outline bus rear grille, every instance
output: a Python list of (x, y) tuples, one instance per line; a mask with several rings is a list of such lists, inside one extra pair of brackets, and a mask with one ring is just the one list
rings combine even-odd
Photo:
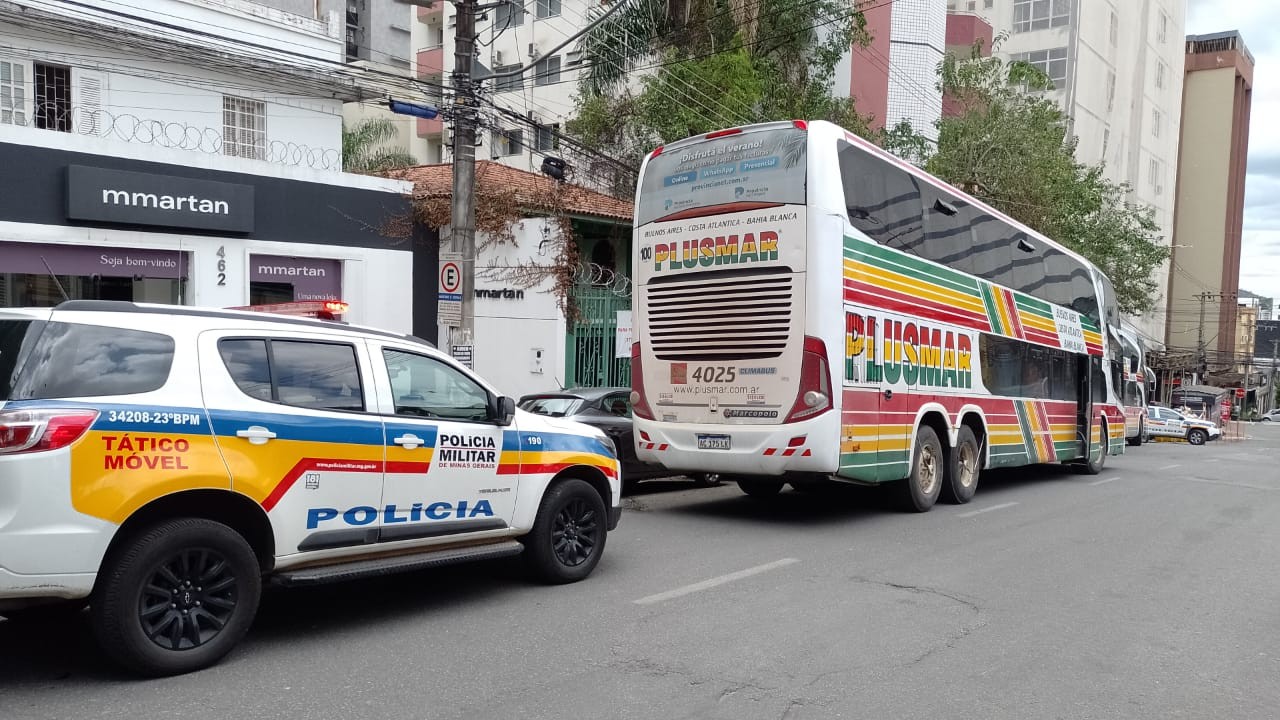
[(758, 271), (708, 272), (652, 283), (646, 288), (647, 326), (652, 349), (658, 359), (670, 361), (718, 361), (762, 359), (779, 357), (785, 349), (790, 332), (793, 297), (793, 281), (789, 268)]

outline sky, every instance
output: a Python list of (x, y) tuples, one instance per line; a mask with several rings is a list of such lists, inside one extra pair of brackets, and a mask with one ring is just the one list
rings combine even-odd
[(1280, 0), (1188, 0), (1185, 34), (1204, 34), (1237, 29), (1255, 61), (1247, 170), (1240, 285), (1241, 289), (1265, 296), (1280, 298), (1280, 130)]

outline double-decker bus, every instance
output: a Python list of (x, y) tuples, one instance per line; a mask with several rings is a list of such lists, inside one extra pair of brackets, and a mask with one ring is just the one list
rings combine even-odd
[(1125, 440), (1128, 445), (1133, 446), (1141, 445), (1147, 438), (1146, 422), (1149, 390), (1147, 384), (1148, 380), (1145, 359), (1145, 345), (1141, 336), (1135, 329), (1122, 323), (1119, 334), (1121, 378), (1120, 385), (1120, 398), (1125, 412)]
[(635, 308), (632, 371), (634, 425), (638, 458), (676, 471), (721, 473), (754, 497), (775, 495), (787, 482), (799, 488), (819, 482), (897, 483), (908, 510), (927, 511), (940, 496), (959, 503), (972, 498), (984, 468), (1058, 462), (1077, 464), (1089, 473), (1101, 472), (1107, 455), (1124, 452), (1124, 415), (1117, 393), (1119, 376), (1115, 342), (1120, 320), (1110, 280), (1086, 259), (831, 123), (795, 121), (721, 130), (657, 148), (644, 161), (637, 192), (634, 239)]

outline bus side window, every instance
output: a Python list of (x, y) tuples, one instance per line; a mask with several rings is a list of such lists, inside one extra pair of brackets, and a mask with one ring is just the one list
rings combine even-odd
[(923, 242), (922, 204), (918, 185), (911, 175), (876, 159), (850, 143), (842, 141), (838, 145), (839, 163), (848, 217), (853, 226), (879, 244), (911, 251)]
[(1090, 364), (1092, 376), (1092, 401), (1095, 403), (1105, 403), (1107, 399), (1106, 382), (1106, 378), (1103, 369), (1103, 359), (1095, 356), (1090, 358)]
[(1053, 352), (1052, 365), (1053, 369), (1052, 382), (1052, 399), (1060, 401), (1078, 402), (1079, 396), (1077, 365), (1077, 359), (1075, 355), (1059, 350)]

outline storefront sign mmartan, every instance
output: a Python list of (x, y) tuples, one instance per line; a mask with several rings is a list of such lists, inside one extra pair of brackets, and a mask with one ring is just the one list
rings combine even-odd
[(254, 186), (174, 176), (76, 165), (67, 168), (66, 202), (68, 219), (113, 224), (152, 226), (244, 233), (254, 231)]

